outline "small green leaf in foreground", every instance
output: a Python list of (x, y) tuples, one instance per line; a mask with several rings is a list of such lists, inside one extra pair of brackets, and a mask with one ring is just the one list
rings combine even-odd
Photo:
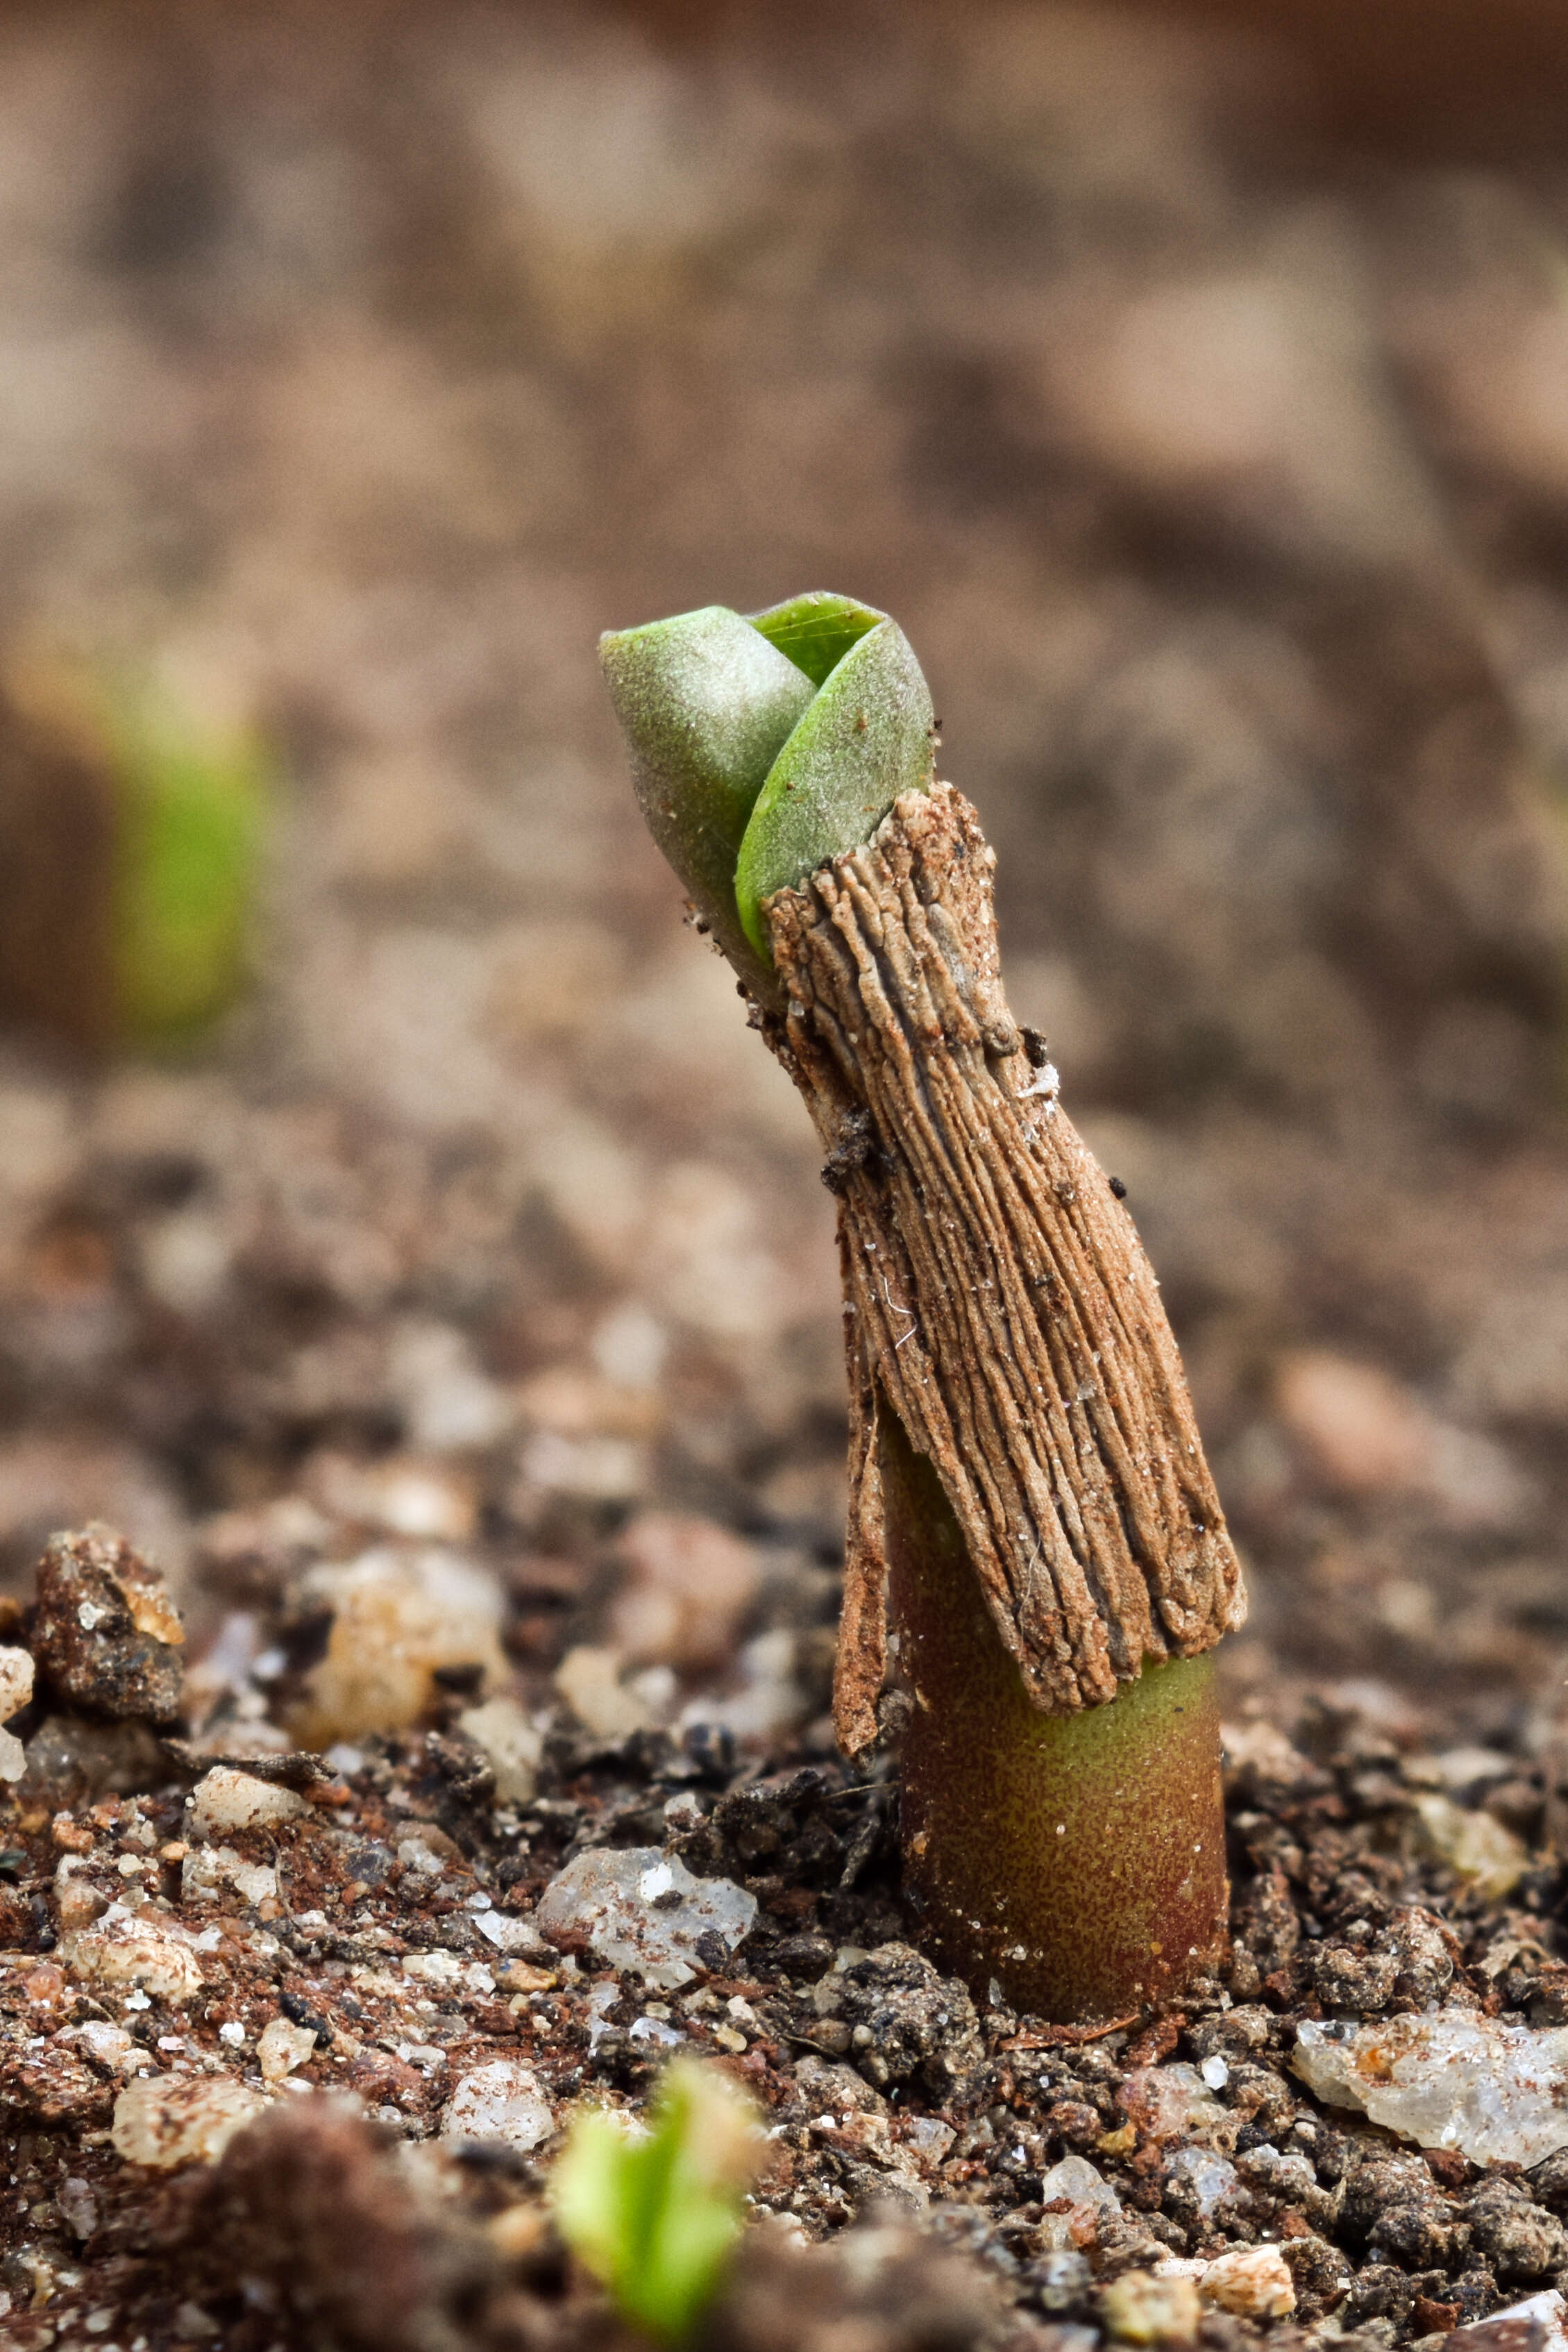
[(551, 2196), (560, 2234), (586, 2268), (602, 2282), (627, 2319), (670, 2343), (690, 2331), (713, 2298), (742, 2223), (745, 2192), (760, 2153), (755, 2112), (722, 2072), (679, 2060), (665, 2073), (653, 2102), (649, 2128), (632, 2127), (602, 2109), (580, 2110), (552, 2177)]

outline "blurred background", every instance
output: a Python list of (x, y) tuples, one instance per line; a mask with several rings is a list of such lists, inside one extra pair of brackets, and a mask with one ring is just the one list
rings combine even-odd
[[(597, 631), (716, 600), (743, 608), (827, 586), (894, 611), (933, 681), (948, 774), (975, 799), (999, 852), (1004, 952), (1014, 1010), (1049, 1033), (1074, 1118), (1119, 1177), (1160, 1272), (1255, 1594), (1252, 1628), (1224, 1653), (1237, 1708), (1321, 1684), (1394, 1723), (1428, 1713), (1484, 1740), (1535, 1737), (1568, 1661), (1568, 926), (1563, 775), (1568, 753), (1568, 31), (1546, 0), (1285, 0), (1174, 8), (987, 5), (215, 5), (120, 4), (0, 10), (0, 1570), (19, 1593), (45, 1532), (101, 1514), (151, 1549), (206, 1625), (288, 1572), (368, 1543), (448, 1548), (503, 1580), (512, 1657), (542, 1675), (611, 1612), (615, 1657), (687, 1674), (771, 1627), (770, 1673), (820, 1710), (842, 1509), (843, 1397), (831, 1207), (806, 1120), (639, 828), (594, 659)], [(198, 986), (173, 1049), (127, 1010), (125, 753), (80, 680), (134, 677), (183, 728), (267, 770), (214, 886), (251, 900), (249, 977)], [(712, 1614), (612, 1612), (637, 1580), (716, 1596)], [(138, 985), (172, 968), (147, 922)]]

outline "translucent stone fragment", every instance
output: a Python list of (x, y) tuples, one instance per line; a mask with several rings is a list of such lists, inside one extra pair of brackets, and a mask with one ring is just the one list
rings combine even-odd
[(1145, 2137), (1159, 2141), (1181, 2139), (1225, 2126), (1230, 2120), (1227, 2110), (1217, 2101), (1200, 2072), (1189, 2063), (1177, 2063), (1134, 2070), (1127, 2076), (1120, 2095), (1120, 2105)]
[[(1046, 2210), (1039, 2232), (1041, 2248), (1064, 2252), (1087, 2242), (1096, 2221), (1117, 2218), (1123, 2210), (1116, 2191), (1087, 2158), (1071, 2152), (1043, 2175), (1040, 2193)], [(1070, 2210), (1051, 2212), (1051, 2205), (1063, 2199), (1070, 2200)]]
[(1509, 2162), (1531, 2167), (1568, 2144), (1568, 2027), (1540, 2029), (1504, 2024), (1475, 2012), (1448, 2008), (1424, 2015), (1400, 2016), (1355, 2028), (1337, 2021), (1301, 2024), (1292, 2068), (1317, 2095), (1333, 2105), (1360, 2108), (1374, 2122), (1423, 2147), (1455, 2149), (1477, 2164)]
[[(1542, 2352), (1568, 2352), (1568, 2305), (1562, 2292), (1545, 2288), (1508, 2307), (1490, 2315), (1484, 2325), (1489, 2327), (1500, 2327), (1506, 2323), (1537, 2324), (1544, 2332)], [(1466, 2341), (1468, 2331), (1460, 2331), (1460, 2341)]]
[(1501, 1822), (1486, 1811), (1463, 1809), (1437, 1793), (1424, 1793), (1414, 1801), (1424, 1843), (1458, 1876), (1471, 1882), (1477, 1893), (1489, 1901), (1501, 1901), (1518, 1883), (1530, 1864), (1529, 1849)]
[(752, 1927), (758, 1911), (754, 1897), (728, 1879), (695, 1877), (679, 1860), (654, 1849), (591, 1850), (577, 1856), (547, 1887), (534, 1915), (541, 1933), (558, 1945), (584, 1945), (607, 1965), (637, 1970), (648, 1984), (672, 1990), (691, 1982), (700, 1968), (713, 1966), (713, 1952), (727, 1958)]
[(1047, 2203), (1066, 2196), (1075, 2204), (1089, 2206), (1107, 2216), (1115, 2217), (1123, 2210), (1116, 2191), (1086, 2158), (1071, 2152), (1064, 2157), (1043, 2176), (1040, 2192), (1042, 2201)]
[(441, 2134), (445, 2138), (499, 2142), (520, 2153), (528, 2153), (550, 2136), (555, 2127), (553, 2114), (534, 2072), (516, 2061), (502, 2059), (477, 2067), (461, 2075), (442, 2115)]
[(478, 1932), (504, 1956), (512, 1957), (524, 1952), (537, 1952), (542, 1949), (542, 1938), (536, 1922), (531, 1918), (503, 1912), (494, 1907), (476, 1916), (474, 1924)]
[(1170, 2157), (1166, 2168), (1171, 2177), (1189, 2184), (1197, 2198), (1200, 2214), (1207, 2219), (1224, 2198), (1237, 2187), (1239, 2177), (1236, 2168), (1224, 2157), (1203, 2147), (1186, 2147)]

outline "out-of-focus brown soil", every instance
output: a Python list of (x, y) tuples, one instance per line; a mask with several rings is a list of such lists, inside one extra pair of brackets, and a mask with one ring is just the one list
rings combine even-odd
[(19, 1571), (50, 1527), (102, 1513), (183, 1572), (204, 1521), (393, 1446), (456, 1461), (508, 1573), (541, 1551), (586, 1558), (633, 1501), (664, 1499), (834, 1546), (843, 1410), (828, 1227), (810, 1135), (635, 825), (592, 656), (595, 628), (718, 595), (743, 605), (806, 581), (846, 584), (899, 610), (936, 684), (951, 772), (996, 839), (1010, 996), (1052, 1038), (1071, 1108), (1128, 1193), (1162, 1277), (1257, 1599), (1235, 1673), (1378, 1674), (1483, 1719), (1553, 1684), (1563, 1632), (1563, 894), (1554, 762), (1568, 733), (1557, 557), (1568, 478), (1554, 174), (1337, 163), (1262, 51), (1113, 15), (1030, 9), (805, 19), (787, 42), (745, 16), (695, 41), (620, 14), (384, 9), (335, 16), (23, 13), (5, 22), (5, 609), (12, 629), (150, 661), (196, 700), (260, 708), (287, 753), (258, 995), (205, 1056), (84, 1076), (14, 1046), (0, 1103), (0, 1554)]

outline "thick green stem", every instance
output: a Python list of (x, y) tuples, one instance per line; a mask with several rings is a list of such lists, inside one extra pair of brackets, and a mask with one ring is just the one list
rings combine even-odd
[(923, 1940), (982, 1994), (993, 1979), (1012, 2006), (1057, 2021), (1101, 2021), (1134, 2013), (1171, 1991), (1224, 1949), (1227, 1904), (1218, 1714), (1211, 1654), (1150, 1664), (1109, 1704), (1062, 1715), (1040, 1712), (998, 1637), (942, 1486), (930, 1463), (914, 1453), (896, 1417), (883, 1412), (879, 1425), (894, 1670), (912, 1704), (901, 1747), (901, 1818), (908, 1896), (921, 1916)]

